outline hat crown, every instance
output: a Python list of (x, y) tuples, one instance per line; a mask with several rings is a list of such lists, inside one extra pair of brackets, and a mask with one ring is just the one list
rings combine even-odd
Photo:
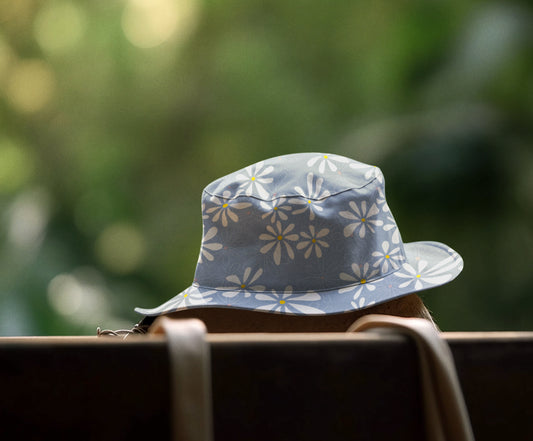
[[(361, 163), (338, 155), (301, 153), (281, 156), (253, 164), (214, 181), (203, 190), (210, 195), (224, 198), (244, 196), (254, 197), (265, 202), (284, 197), (299, 197), (305, 194), (311, 199), (322, 199), (328, 196), (348, 190), (364, 187), (374, 180), (377, 175), (382, 176), (381, 171), (376, 167)], [(310, 173), (316, 180), (322, 177), (322, 182), (326, 181), (325, 185), (308, 188), (316, 183), (308, 182)]]
[(384, 178), (379, 168), (336, 155), (316, 153), (304, 153), (277, 157), (257, 163), (214, 181), (205, 188), (202, 198), (203, 234), (201, 250), (195, 276), (195, 286), (221, 290), (284, 291), (289, 285), (294, 292), (331, 290), (378, 279), (400, 268), (405, 258), (405, 252), (397, 226), (385, 199)]

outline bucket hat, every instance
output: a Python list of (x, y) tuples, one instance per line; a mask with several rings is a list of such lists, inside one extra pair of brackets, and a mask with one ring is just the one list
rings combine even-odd
[(203, 236), (194, 279), (189, 287), (161, 305), (152, 309), (136, 308), (137, 313), (154, 316), (192, 308), (224, 307), (296, 315), (320, 315), (341, 313), (360, 309), (409, 294), (444, 284), (454, 279), (463, 269), (463, 261), (457, 252), (442, 243), (429, 241), (404, 243), (395, 220), (385, 198), (385, 179), (380, 169), (339, 155), (319, 153), (300, 153), (276, 157), (262, 161), (218, 179), (207, 186), (202, 193)]

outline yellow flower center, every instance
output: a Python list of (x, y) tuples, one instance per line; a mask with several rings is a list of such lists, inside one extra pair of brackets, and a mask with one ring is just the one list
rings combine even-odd
[(362, 284), (365, 284), (367, 282), (366, 279), (365, 280), (364, 278), (360, 280), (361, 285)]
[(278, 207), (274, 207), (274, 210), (278, 210)]
[(316, 243), (316, 239), (314, 237), (312, 240), (312, 243)]
[(419, 278), (422, 276), (419, 274), (415, 276), (418, 278)]
[(252, 179), (250, 180), (255, 181), (256, 180), (255, 176), (250, 178)]
[(284, 238), (282, 237), (284, 236), (280, 235), (276, 238), (280, 241)]
[(286, 301), (285, 300), (281, 300), (278, 302), (282, 305), (286, 303)]
[(387, 259), (391, 258), (390, 257), (388, 254), (384, 257)]
[(362, 222), (366, 222), (366, 219), (364, 218), (361, 219)]
[(243, 289), (247, 286), (245, 284), (241, 284), (241, 289)]
[(227, 208), (228, 207), (228, 203), (226, 203), (222, 205), (223, 208)]
[(184, 294), (184, 298), (188, 297), (188, 294)]
[(311, 200), (308, 200), (308, 204), (311, 204)]
[(328, 159), (328, 155), (324, 155), (324, 158), (327, 159)]

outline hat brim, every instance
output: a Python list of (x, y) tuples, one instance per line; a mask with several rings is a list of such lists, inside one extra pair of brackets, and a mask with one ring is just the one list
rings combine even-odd
[(149, 316), (156, 316), (186, 309), (215, 307), (222, 308), (230, 308), (296, 315), (322, 315), (343, 313), (366, 308), (403, 296), (443, 285), (455, 279), (463, 268), (463, 261), (459, 254), (446, 245), (438, 242), (424, 241), (404, 244), (406, 260), (400, 268), (384, 277), (363, 283), (357, 283), (334, 289), (302, 292), (293, 292), (289, 286), (282, 292), (273, 291), (259, 292), (245, 289), (232, 291), (201, 287), (194, 284), (168, 301), (153, 309), (135, 308), (136, 312)]

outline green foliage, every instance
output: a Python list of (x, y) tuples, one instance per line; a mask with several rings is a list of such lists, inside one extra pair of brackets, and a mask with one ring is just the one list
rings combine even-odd
[(137, 321), (133, 306), (155, 306), (191, 284), (201, 237), (200, 198), (202, 188), (216, 178), (267, 157), (301, 151), (333, 152), (381, 166), (387, 180), (387, 197), (406, 241), (436, 240), (448, 243), (465, 257), (465, 270), (457, 281), (423, 295), (444, 330), (532, 329), (533, 185), (532, 120), (533, 104), (532, 7), (525, 2), (425, 2), (282, 0), (256, 1), (145, 0), (75, 2), (19, 0), (0, 4), (0, 335), (33, 334), (93, 334), (96, 326), (123, 327)]

